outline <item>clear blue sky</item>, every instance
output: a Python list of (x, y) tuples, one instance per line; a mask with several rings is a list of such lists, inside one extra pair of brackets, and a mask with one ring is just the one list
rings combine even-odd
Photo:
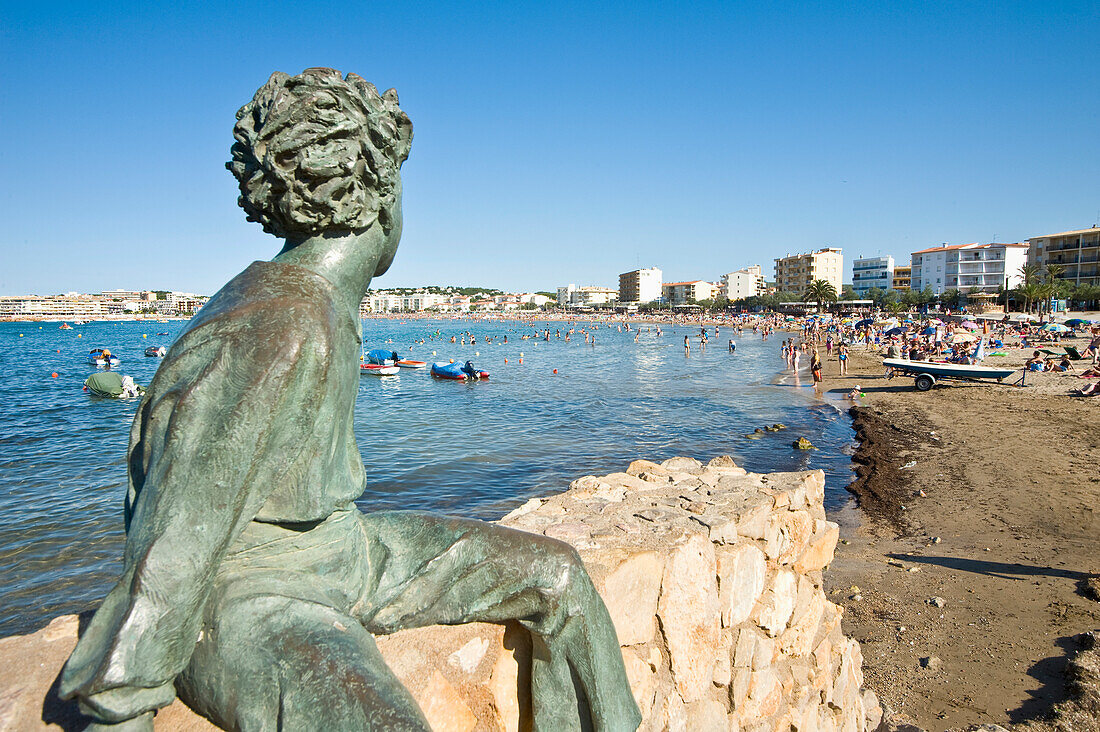
[(1094, 42), (1100, 33), (1100, 4), (1093, 2), (879, 3), (532, 3), (315, 2), (275, 3), (8, 3), (0, 9), (0, 213), (0, 294), (52, 293), (122, 287), (212, 292), (251, 260), (273, 256), (280, 244), (244, 219), (227, 161), (235, 112), (275, 69), (294, 74), (309, 66), (331, 66), (397, 90), (416, 130), (411, 155), (405, 166), (405, 235), (396, 262), (375, 287), (438, 283), (541, 290), (569, 283), (614, 285), (619, 271), (657, 265), (668, 280), (706, 278), (755, 262), (771, 273), (772, 257), (824, 245), (843, 247), (846, 258), (887, 252), (907, 261), (908, 252), (943, 242), (1006, 241), (1094, 224), (1100, 214), (1100, 66)]

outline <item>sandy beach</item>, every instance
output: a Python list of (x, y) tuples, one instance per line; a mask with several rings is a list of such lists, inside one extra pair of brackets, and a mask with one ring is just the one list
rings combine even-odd
[[(1036, 725), (1066, 696), (1066, 657), (1076, 651), (1074, 636), (1100, 627), (1100, 603), (1081, 593), (1087, 576), (1100, 573), (1100, 476), (1096, 461), (1100, 451), (1099, 400), (1068, 395), (1086, 381), (1071, 374), (1028, 373), (1027, 386), (952, 384), (917, 393), (911, 377), (884, 378), (880, 357), (855, 348), (848, 376), (840, 376), (836, 356), (826, 361), (824, 391), (834, 399), (859, 385), (863, 394), (852, 411), (861, 444), (855, 458), (858, 476), (851, 489), (860, 502), (859, 519), (844, 529), (836, 560), (826, 574), (829, 597), (846, 608), (844, 629), (862, 644), (868, 684), (890, 708), (926, 730), (964, 729), (973, 724)], [(1007, 356), (987, 359), (987, 365), (1022, 365), (1032, 350), (1015, 348)]]

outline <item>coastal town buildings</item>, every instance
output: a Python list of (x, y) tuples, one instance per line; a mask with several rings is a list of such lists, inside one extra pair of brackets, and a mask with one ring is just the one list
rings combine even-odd
[(85, 320), (130, 319), (143, 316), (156, 317), (182, 317), (191, 315), (199, 310), (209, 297), (201, 295), (166, 291), (144, 291), (113, 290), (94, 294), (69, 293), (62, 295), (41, 296), (37, 295), (0, 297), (0, 320)]
[(873, 287), (885, 290), (892, 289), (895, 265), (892, 255), (868, 258), (858, 257), (852, 262), (852, 287), (857, 296), (864, 297)]
[(930, 287), (934, 294), (942, 294), (945, 290), (956, 289), (965, 291), (994, 292), (1003, 286), (1014, 287), (1023, 280), (1019, 270), (1027, 261), (1028, 244), (1018, 243), (996, 243), (984, 244), (973, 243), (960, 245), (943, 245), (922, 250), (912, 253), (911, 274), (911, 285), (914, 289), (923, 290)]
[(904, 292), (909, 290), (911, 286), (911, 275), (912, 269), (910, 265), (896, 265), (894, 271), (891, 289)]
[(730, 301), (766, 294), (767, 289), (765, 279), (760, 265), (752, 265), (721, 276), (719, 287), (719, 295)]
[(609, 304), (618, 300), (619, 292), (613, 289), (594, 286), (587, 286), (577, 287), (574, 283), (564, 287), (557, 288), (557, 298), (559, 306), (566, 307), (590, 307)]
[(1028, 238), (1028, 263), (1043, 268), (1048, 264), (1057, 264), (1063, 268), (1057, 278), (1079, 285), (1100, 285), (1100, 226), (1086, 229), (1082, 229)]
[(698, 281), (667, 283), (662, 286), (662, 297), (673, 306), (692, 304), (700, 301), (713, 299), (717, 293), (718, 287), (713, 283), (702, 280)]
[(791, 255), (775, 259), (775, 277), (776, 287), (779, 292), (801, 294), (812, 281), (825, 280), (832, 283), (838, 293), (842, 290), (843, 260), (842, 248), (824, 248), (813, 252)]
[(619, 274), (619, 301), (623, 303), (635, 303), (639, 304), (652, 302), (658, 300), (662, 295), (662, 271), (655, 267), (641, 269)]

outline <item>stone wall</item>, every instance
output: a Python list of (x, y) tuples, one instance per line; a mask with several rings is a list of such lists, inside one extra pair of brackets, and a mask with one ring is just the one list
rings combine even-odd
[[(827, 600), (822, 588), (822, 569), (832, 560), (839, 528), (824, 518), (822, 471), (752, 475), (723, 456), (704, 466), (689, 457), (661, 462), (635, 461), (625, 472), (579, 478), (565, 493), (531, 501), (502, 519), (502, 524), (564, 540), (577, 548), (614, 620), (631, 686), (644, 716), (641, 730), (737, 730), (743, 732), (837, 730), (860, 732), (877, 728), (882, 714), (874, 694), (862, 688), (860, 646), (841, 632), (841, 609)], [(519, 626), (469, 625), (403, 631), (377, 640), (386, 661), (414, 695), (437, 732), (530, 729), (530, 701), (526, 694), (531, 641)], [(60, 619), (34, 636), (0, 640), (0, 660), (30, 653), (39, 656), (43, 681), (13, 687), (0, 671), (0, 729), (42, 729), (43, 694), (75, 641), (76, 622)], [(178, 703), (158, 716), (157, 730), (210, 728)]]

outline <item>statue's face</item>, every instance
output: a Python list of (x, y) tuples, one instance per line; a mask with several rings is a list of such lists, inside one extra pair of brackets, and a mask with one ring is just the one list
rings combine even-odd
[(374, 273), (375, 277), (382, 275), (387, 271), (392, 263), (398, 247), (403, 227), (402, 200), (402, 191), (398, 182), (393, 206), (390, 212), (391, 227), (385, 242)]

